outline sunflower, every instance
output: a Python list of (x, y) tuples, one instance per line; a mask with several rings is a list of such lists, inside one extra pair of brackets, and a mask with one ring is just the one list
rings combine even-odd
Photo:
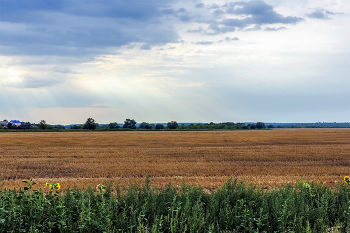
[(60, 186), (59, 183), (57, 183), (56, 188), (57, 191), (60, 190)]
[(103, 184), (98, 184), (96, 187), (96, 189), (98, 192), (103, 191), (105, 191), (105, 186), (101, 185)]
[(49, 188), (52, 192), (53, 190), (53, 188), (51, 184), (50, 183)]
[(49, 185), (49, 183), (46, 183), (47, 188)]
[(345, 176), (344, 178), (344, 182), (348, 184), (349, 186), (350, 182), (350, 177), (349, 176)]

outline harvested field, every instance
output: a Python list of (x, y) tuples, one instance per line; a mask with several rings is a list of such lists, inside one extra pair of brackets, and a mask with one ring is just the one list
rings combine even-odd
[(231, 177), (235, 178), (244, 179), (270, 187), (296, 181), (302, 178), (323, 183), (332, 187), (346, 175), (350, 175), (350, 129), (283, 129), (263, 131), (256, 130), (244, 131), (221, 131), (171, 132), (167, 131), (157, 132), (144, 131), (85, 132), (30, 132), (0, 133), (0, 170), (5, 186), (12, 188), (24, 186), (21, 182), (24, 179), (34, 178), (37, 182), (39, 187), (43, 187), (46, 182), (52, 183), (59, 182), (62, 188), (75, 185), (79, 187), (89, 184), (95, 185), (112, 179), (114, 184), (127, 184), (131, 182), (144, 183), (146, 173), (150, 176), (152, 184), (162, 188), (170, 182), (180, 185), (184, 178), (186, 183), (200, 184), (208, 190), (212, 190), (220, 186)]

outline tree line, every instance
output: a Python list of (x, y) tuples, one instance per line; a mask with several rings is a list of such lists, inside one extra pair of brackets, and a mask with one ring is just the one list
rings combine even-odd
[(69, 128), (74, 129), (83, 129), (94, 130), (98, 129), (103, 130), (129, 129), (138, 130), (177, 130), (175, 129), (182, 130), (227, 130), (250, 129), (265, 129), (266, 127), (263, 122), (251, 123), (247, 125), (244, 123), (237, 123), (231, 122), (217, 123), (209, 122), (211, 123), (188, 124), (180, 124), (175, 121), (171, 121), (166, 124), (157, 123), (156, 124), (145, 122), (140, 123), (137, 127), (137, 122), (133, 119), (126, 119), (121, 127), (117, 122), (112, 122), (112, 123), (100, 126), (93, 118), (88, 118), (84, 124), (80, 125), (74, 125)]
[[(94, 118), (88, 118), (83, 124), (71, 125), (68, 129), (63, 125), (52, 125), (48, 124), (45, 120), (41, 120), (40, 122), (35, 124), (27, 122), (22, 122), (21, 126), (17, 126), (13, 124), (9, 123), (7, 129), (17, 130), (18, 129), (29, 129), (36, 130), (34, 129), (49, 130), (103, 130), (168, 130), (238, 130), (261, 129), (267, 128), (263, 122), (250, 123), (246, 125), (245, 123), (224, 122), (220, 123), (216, 123), (210, 122), (211, 123), (181, 124), (177, 123), (177, 121), (171, 121), (165, 124), (158, 123), (154, 124), (155, 123), (142, 122), (137, 125), (136, 119), (126, 119), (123, 124), (119, 124), (116, 122), (112, 122), (108, 124), (98, 124)], [(1, 125), (0, 129), (2, 129)]]

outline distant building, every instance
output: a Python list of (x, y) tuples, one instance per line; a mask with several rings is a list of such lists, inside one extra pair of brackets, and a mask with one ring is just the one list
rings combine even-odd
[(7, 121), (0, 121), (0, 125), (4, 128), (7, 128), (9, 122)]
[(28, 129), (39, 128), (35, 125), (30, 123), (25, 123), (21, 124), (20, 128), (23, 129)]
[(10, 123), (11, 121), (12, 125), (15, 125), (19, 127), (21, 126), (21, 122), (18, 120), (11, 120)]

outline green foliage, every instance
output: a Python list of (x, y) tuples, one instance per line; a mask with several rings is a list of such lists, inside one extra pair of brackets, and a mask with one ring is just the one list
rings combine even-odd
[(156, 124), (155, 128), (158, 130), (164, 129), (164, 125), (159, 123), (157, 124)]
[(65, 126), (61, 125), (56, 125), (52, 128), (57, 129), (65, 129)]
[(265, 124), (262, 122), (257, 122), (256, 125), (257, 130), (258, 129), (262, 129), (266, 128)]
[(156, 127), (152, 124), (146, 122), (142, 122), (139, 126), (140, 129), (152, 129)]
[(14, 129), (16, 125), (13, 125), (10, 121), (7, 126), (8, 129)]
[(178, 123), (175, 121), (170, 121), (172, 122), (168, 122), (167, 125), (168, 129), (177, 129), (178, 127)]
[(82, 127), (83, 129), (94, 130), (98, 127), (98, 122), (97, 124), (93, 118), (88, 118), (85, 123), (84, 123)]
[(47, 129), (49, 125), (47, 124), (45, 120), (41, 120), (38, 124), (38, 126), (37, 124), (38, 128), (42, 129), (43, 130)]
[(83, 127), (78, 125), (74, 125), (69, 128), (71, 129), (76, 129), (74, 130), (80, 129)]
[(121, 193), (118, 185), (113, 194), (112, 183), (98, 184), (95, 191), (91, 186), (84, 190), (70, 189), (64, 194), (51, 186), (51, 191), (45, 193), (41, 190), (34, 190), (34, 181), (23, 181), (28, 185), (19, 191), (3, 189), (0, 193), (0, 232), (218, 232), (330, 232), (331, 228), (335, 227), (342, 232), (350, 232), (350, 188), (345, 184), (339, 185), (333, 190), (321, 184), (298, 182), (295, 187), (287, 185), (278, 189), (266, 190), (258, 186), (230, 179), (223, 187), (212, 193), (205, 193), (202, 187), (182, 184), (180, 189), (176, 189), (171, 183), (164, 189), (159, 191), (156, 187), (152, 187), (148, 176), (144, 185), (131, 185)]
[(256, 124), (249, 124), (246, 126), (250, 129), (256, 129)]
[(110, 123), (108, 126), (109, 129), (115, 129), (120, 128), (119, 124), (116, 122), (112, 122), (114, 123)]
[(126, 119), (124, 122), (123, 128), (134, 129), (136, 129), (136, 124), (137, 122), (133, 119)]
[(339, 123), (335, 122), (317, 122), (315, 123), (269, 123), (269, 125), (271, 125), (276, 128), (350, 128), (350, 122)]

